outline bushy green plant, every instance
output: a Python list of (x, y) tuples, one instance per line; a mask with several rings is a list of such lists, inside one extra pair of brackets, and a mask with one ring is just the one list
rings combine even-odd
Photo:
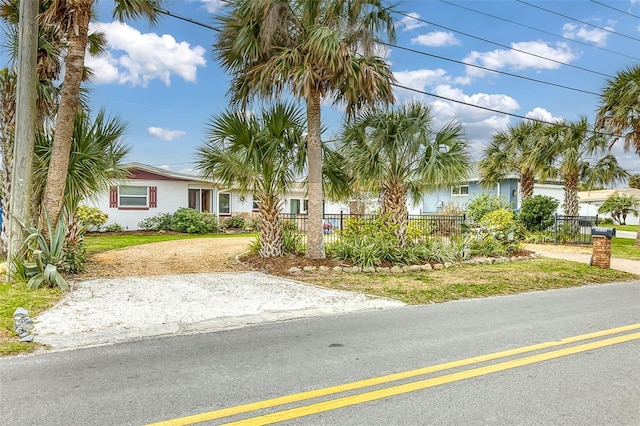
[(469, 249), (472, 255), (477, 256), (505, 256), (511, 254), (520, 247), (520, 242), (524, 236), (520, 225), (515, 218), (513, 211), (505, 209), (499, 209), (486, 213), (483, 217), (473, 229), (476, 232), (470, 236), (469, 243)]
[(283, 224), (283, 249), (285, 253), (296, 254), (302, 254), (305, 252), (305, 248), (303, 238), (303, 234), (299, 232), (295, 222), (291, 222)]
[(553, 231), (549, 230), (545, 230), (543, 231), (525, 232), (523, 241), (526, 243), (537, 244), (554, 242), (554, 235)]
[(557, 209), (559, 202), (552, 197), (540, 195), (535, 195), (524, 200), (522, 203), (519, 216), (520, 221), (527, 231), (542, 231), (547, 229), (553, 225), (554, 221), (553, 213)]
[(85, 270), (84, 264), (86, 260), (86, 248), (83, 238), (76, 241), (71, 241), (67, 240), (65, 243), (63, 252), (63, 260), (61, 266), (61, 270), (71, 273), (79, 273)]
[(511, 206), (508, 200), (500, 196), (484, 193), (472, 199), (467, 206), (467, 214), (476, 224), (488, 213), (496, 210), (505, 209), (510, 209)]
[(162, 231), (167, 231), (172, 230), (172, 226), (173, 218), (172, 214), (168, 213), (160, 213), (151, 217), (143, 219), (142, 221), (138, 223), (138, 227), (145, 230)]
[(204, 221), (206, 231), (204, 232), (219, 232), (220, 230), (219, 222), (218, 217), (216, 214), (210, 213), (202, 213), (203, 223)]
[(104, 227), (104, 231), (107, 232), (122, 232), (124, 231), (124, 227), (121, 225), (117, 223), (114, 223), (107, 225)]
[(237, 216), (232, 216), (226, 219), (225, 218), (224, 225), (225, 227), (231, 229), (244, 229), (245, 225), (246, 225), (246, 221), (244, 217), (236, 215)]
[(488, 228), (495, 232), (501, 232), (505, 233), (514, 231), (517, 226), (515, 216), (513, 211), (504, 209), (499, 209), (486, 213), (478, 223), (479, 226)]
[(186, 208), (180, 208), (173, 214), (172, 223), (172, 230), (184, 233), (206, 233), (208, 229), (201, 213), (194, 209)]
[(26, 226), (25, 230), (28, 235), (24, 242), (24, 247), (21, 255), (12, 260), (15, 265), (19, 264), (18, 269), (28, 279), (27, 286), (30, 288), (35, 289), (44, 284), (50, 286), (56, 286), (62, 290), (68, 290), (68, 283), (57, 269), (62, 265), (64, 258), (64, 253), (63, 249), (68, 230), (66, 212), (63, 211), (54, 230), (48, 214), (45, 214), (46, 223), (49, 239), (45, 238), (40, 229)]
[(102, 226), (106, 223), (108, 219), (108, 215), (102, 211), (98, 208), (81, 205), (77, 207), (75, 214), (75, 219), (79, 224), (81, 228), (85, 231), (99, 231)]

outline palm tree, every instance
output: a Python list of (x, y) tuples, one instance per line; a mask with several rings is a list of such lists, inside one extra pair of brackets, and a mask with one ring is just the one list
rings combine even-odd
[(242, 192), (252, 192), (258, 201), (260, 220), (260, 257), (275, 257), (284, 255), (283, 232), (280, 210), (283, 195), (292, 185), (296, 177), (303, 173), (305, 160), (304, 117), (302, 110), (292, 105), (277, 103), (268, 108), (263, 108), (258, 118), (243, 111), (229, 110), (213, 118), (209, 124), (209, 139), (197, 152), (197, 166), (205, 178), (218, 181), (229, 187), (237, 185)]
[[(49, 167), (43, 197), (43, 204), (50, 216), (54, 227), (62, 210), (74, 130), (73, 126), (79, 109), (80, 86), (86, 73), (84, 65), (86, 49), (89, 45), (89, 24), (93, 15), (94, 0), (50, 0), (46, 11), (42, 15), (42, 24), (54, 26), (66, 39), (65, 73), (58, 108)], [(113, 15), (115, 19), (122, 20), (146, 16), (153, 25), (156, 21), (159, 14), (157, 7), (163, 0), (114, 0)]]
[(634, 65), (619, 73), (613, 78), (608, 80), (602, 94), (596, 120), (596, 129), (607, 131), (616, 135), (614, 141), (620, 137), (624, 138), (624, 148), (626, 152), (632, 148), (640, 155), (640, 65)]
[(322, 204), (323, 198), (322, 175), (321, 104), (324, 98), (336, 104), (344, 104), (349, 115), (356, 113), (360, 108), (380, 102), (388, 104), (394, 100), (391, 84), (394, 80), (389, 64), (375, 54), (374, 36), (384, 32), (391, 41), (394, 37), (394, 28), (389, 9), (383, 7), (382, 0), (239, 0), (231, 3), (226, 13), (218, 19), (221, 29), (214, 48), (223, 68), (232, 74), (232, 83), (229, 93), (233, 102), (244, 106), (255, 96), (270, 98), (277, 96), (287, 88), (296, 96), (303, 98), (306, 104), (307, 126), (307, 162), (309, 205), (309, 223), (306, 257), (311, 258), (325, 258), (322, 228)]
[(407, 201), (409, 196), (416, 203), (426, 191), (455, 184), (466, 179), (469, 169), (469, 155), (467, 143), (462, 139), (462, 128), (460, 124), (451, 121), (435, 134), (431, 128), (432, 118), (428, 107), (418, 103), (410, 103), (394, 110), (372, 110), (359, 114), (352, 123), (347, 123), (344, 130), (341, 151), (347, 163), (347, 167), (363, 188), (374, 188), (381, 194), (382, 214), (386, 216), (390, 222), (397, 225), (396, 234), (401, 246), (405, 246), (408, 220)]
[(629, 174), (620, 167), (615, 156), (608, 153), (608, 138), (601, 133), (594, 132), (586, 117), (582, 116), (575, 122), (561, 122), (545, 128), (544, 133), (548, 139), (542, 141), (547, 147), (539, 147), (540, 152), (547, 149), (547, 155), (556, 160), (547, 174), (560, 177), (564, 184), (564, 210), (566, 215), (577, 216), (579, 211), (578, 197), (577, 197), (580, 181), (584, 181), (586, 188), (605, 185), (626, 178)]
[[(109, 117), (102, 109), (92, 121), (88, 113), (82, 112), (77, 114), (74, 123), (74, 131), (63, 203), (71, 219), (78, 206), (83, 200), (92, 198), (104, 192), (118, 180), (126, 178), (128, 174), (127, 169), (123, 166), (125, 158), (130, 149), (121, 141), (127, 129), (127, 124), (117, 117)], [(54, 136), (50, 132), (40, 131), (36, 135), (33, 182), (35, 199), (41, 200), (46, 186), (47, 171), (50, 167)]]
[(7, 68), (0, 70), (0, 150), (2, 154), (2, 229), (0, 233), (0, 248), (2, 253), (6, 252), (9, 237), (8, 232), (9, 215), (10, 207), (11, 179), (15, 126), (16, 90), (16, 77), (15, 73)]
[(631, 188), (633, 188), (640, 189), (640, 174), (633, 174), (635, 175), (631, 175), (628, 182), (628, 186)]
[(502, 130), (494, 134), (490, 143), (483, 151), (482, 158), (479, 163), (480, 183), (485, 187), (491, 187), (496, 185), (510, 174), (516, 174), (520, 180), (521, 202), (533, 195), (535, 179), (539, 172), (544, 166), (544, 159), (540, 156), (540, 152), (534, 148), (539, 141), (542, 124), (528, 120), (521, 122), (514, 126), (509, 126), (506, 130)]

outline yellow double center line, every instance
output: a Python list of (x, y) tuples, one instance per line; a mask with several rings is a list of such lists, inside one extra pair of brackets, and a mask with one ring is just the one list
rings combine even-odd
[[(599, 348), (640, 339), (640, 332), (618, 336), (533, 355), (449, 374), (330, 400), (276, 412), (231, 423), (227, 425), (264, 425), (292, 419), (406, 393), (509, 369), (540, 362)], [(523, 347), (412, 370), (291, 395), (165, 421), (151, 424), (166, 426), (189, 425), (307, 400), (368, 387), (475, 364), (523, 354), (640, 329), (640, 323), (611, 329)]]

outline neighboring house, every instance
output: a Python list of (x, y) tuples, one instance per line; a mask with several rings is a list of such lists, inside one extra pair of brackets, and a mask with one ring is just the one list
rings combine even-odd
[[(640, 189), (630, 188), (622, 188), (618, 189), (611, 189), (587, 191), (582, 191), (578, 193), (580, 211), (580, 215), (598, 215), (602, 217), (610, 217), (610, 214), (599, 214), (598, 209), (610, 195), (616, 192), (621, 195), (630, 196), (635, 198), (636, 202), (640, 205)], [(626, 221), (627, 225), (638, 225), (639, 220), (638, 216), (632, 213), (627, 216)]]
[[(510, 175), (501, 181), (493, 188), (484, 188), (479, 185), (479, 176), (475, 170), (473, 176), (466, 182), (425, 195), (422, 201), (422, 212), (426, 213), (439, 212), (447, 205), (452, 205), (464, 211), (468, 203), (476, 197), (483, 194), (488, 194), (501, 196), (509, 202), (514, 209), (519, 209), (521, 205), (521, 201), (519, 185), (519, 177), (516, 175)], [(564, 198), (564, 188), (561, 182), (548, 181), (544, 184), (536, 181), (533, 193), (535, 195), (543, 195), (553, 197), (559, 201), (558, 213), (562, 213), (562, 205)]]

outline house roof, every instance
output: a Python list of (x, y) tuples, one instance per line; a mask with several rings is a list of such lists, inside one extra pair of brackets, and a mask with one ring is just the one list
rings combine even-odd
[(160, 168), (140, 163), (133, 162), (125, 164), (125, 166), (129, 172), (129, 178), (132, 179), (159, 180), (185, 181), (201, 183), (210, 185), (214, 183), (214, 182), (196, 176), (175, 172)]
[(622, 195), (634, 197), (635, 199), (640, 200), (640, 189), (630, 188), (619, 188), (617, 189), (594, 190), (590, 191), (582, 191), (578, 192), (579, 202), (588, 204), (599, 203), (605, 202), (607, 198), (616, 192)]

